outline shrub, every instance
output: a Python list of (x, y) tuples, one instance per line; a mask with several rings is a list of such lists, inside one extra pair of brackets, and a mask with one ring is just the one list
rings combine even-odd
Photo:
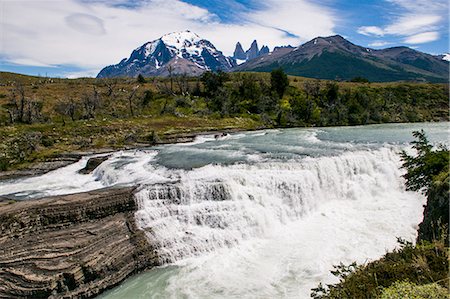
[(402, 299), (406, 298), (413, 299), (438, 299), (449, 298), (448, 290), (435, 283), (420, 286), (406, 281), (402, 282), (397, 282), (388, 288), (383, 290), (380, 299)]

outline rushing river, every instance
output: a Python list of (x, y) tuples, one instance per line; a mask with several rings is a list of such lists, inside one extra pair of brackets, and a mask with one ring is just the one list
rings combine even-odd
[(141, 150), (115, 152), (90, 175), (78, 174), (78, 170), (84, 167), (88, 157), (74, 164), (38, 177), (0, 182), (0, 195), (24, 199), (91, 190), (114, 185), (139, 185), (136, 197), (140, 208), (135, 216), (138, 224), (157, 248), (161, 263), (167, 265), (132, 277), (116, 288), (102, 295), (103, 298), (308, 298), (311, 288), (322, 282), (336, 282), (330, 271), (333, 264), (357, 262), (362, 263), (379, 257), (396, 246), (396, 237), (401, 237), (411, 241), (415, 240), (417, 225), (421, 220), (425, 198), (421, 194), (405, 191), (398, 152), (402, 149), (409, 149), (413, 130), (424, 129), (432, 142), (448, 143), (448, 123), (427, 124), (397, 124), (351, 127), (271, 130), (231, 134), (217, 139), (212, 136), (203, 136), (188, 144), (167, 145)]

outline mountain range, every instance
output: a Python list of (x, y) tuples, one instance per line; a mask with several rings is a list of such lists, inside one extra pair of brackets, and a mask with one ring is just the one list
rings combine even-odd
[(206, 71), (234, 71), (241, 72), (245, 71), (268, 72), (276, 68), (281, 68), (288, 74), (320, 79), (349, 80), (355, 77), (363, 77), (375, 82), (381, 82), (405, 80), (410, 81), (449, 82), (449, 55), (434, 56), (406, 47), (395, 47), (383, 49), (373, 49), (356, 45), (339, 35), (327, 37), (318, 37), (297, 47), (275, 47), (272, 53), (266, 45), (259, 49), (256, 39), (245, 53), (239, 41), (236, 45), (233, 57), (226, 57), (210, 42), (187, 30), (168, 34), (156, 40), (146, 43), (132, 52), (129, 58), (123, 59), (119, 64), (108, 66), (101, 70), (97, 77), (135, 77), (140, 74), (147, 76), (167, 76), (171, 74), (187, 74), (193, 76), (199, 75)]

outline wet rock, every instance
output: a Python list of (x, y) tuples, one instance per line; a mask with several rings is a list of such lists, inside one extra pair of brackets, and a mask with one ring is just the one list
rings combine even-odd
[(96, 157), (90, 158), (87, 162), (85, 168), (81, 169), (79, 172), (79, 173), (84, 174), (88, 174), (95, 170), (100, 164), (107, 160), (110, 156), (109, 154), (108, 156)]

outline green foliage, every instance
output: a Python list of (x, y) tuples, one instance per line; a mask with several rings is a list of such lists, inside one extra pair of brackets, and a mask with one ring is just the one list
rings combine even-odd
[(419, 131), (414, 131), (413, 135), (417, 140), (412, 141), (413, 147), (416, 150), (417, 154), (416, 156), (411, 156), (406, 153), (406, 151), (402, 151), (401, 156), (403, 163), (402, 167), (408, 171), (404, 176), (406, 183), (407, 190), (418, 191), (422, 190), (425, 193), (427, 193), (432, 184), (434, 177), (443, 172), (448, 172), (449, 156), (448, 148), (442, 147), (438, 150), (432, 151), (433, 146), (429, 142), (423, 130)]
[(407, 281), (397, 282), (391, 286), (383, 290), (380, 299), (402, 299), (406, 298), (411, 299), (440, 299), (449, 298), (448, 290), (444, 288), (436, 283), (429, 284), (423, 285), (418, 285), (411, 283)]
[(280, 68), (271, 71), (271, 89), (277, 93), (280, 99), (281, 98), (282, 98), (286, 89), (289, 85), (289, 80), (286, 73)]
[(7, 157), (0, 156), (0, 171), (5, 171), (10, 167), (9, 162)]
[(417, 139), (412, 142), (413, 147), (416, 151), (416, 156), (410, 156), (404, 151), (400, 154), (403, 162), (402, 167), (408, 171), (404, 176), (408, 190), (421, 191), (427, 195), (427, 203), (424, 210), (424, 217), (422, 222), (419, 226), (418, 236), (418, 240), (424, 240), (431, 241), (442, 238), (448, 243), (449, 211), (449, 150), (442, 145), (437, 149), (433, 150), (433, 146), (429, 142), (423, 130), (413, 132), (413, 136)]
[(142, 74), (139, 74), (137, 77), (137, 82), (140, 83), (146, 83), (146, 80)]
[(142, 99), (142, 106), (147, 106), (153, 101), (155, 96), (153, 91), (151, 90), (145, 90)]
[(359, 76), (353, 78), (349, 81), (351, 82), (364, 83), (368, 83), (370, 82), (367, 78)]
[(215, 72), (211, 72), (209, 71), (204, 73), (203, 73), (201, 77), (201, 82), (203, 83), (204, 87), (205, 95), (209, 97), (213, 96), (217, 93), (219, 89), (223, 87), (225, 82), (229, 80), (229, 78), (227, 74), (222, 71)]
[(327, 298), (340, 299), (363, 298), (379, 298), (385, 288), (392, 286), (395, 282), (406, 280), (418, 285), (422, 285), (437, 282), (448, 289), (446, 282), (448, 271), (448, 251), (442, 242), (427, 243), (427, 241), (414, 247), (411, 243), (403, 242), (401, 248), (387, 254), (381, 259), (371, 262), (366, 265), (355, 266), (355, 264), (348, 266), (342, 265), (336, 266), (333, 274), (337, 275), (340, 280), (338, 284), (324, 286), (321, 284), (316, 288), (312, 289), (311, 296), (316, 299), (323, 299)]

